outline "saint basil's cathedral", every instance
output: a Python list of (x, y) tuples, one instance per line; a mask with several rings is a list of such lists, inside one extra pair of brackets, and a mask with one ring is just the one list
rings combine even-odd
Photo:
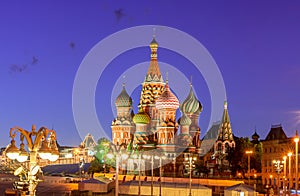
[[(168, 81), (164, 82), (158, 63), (157, 56), (158, 44), (154, 36), (150, 44), (151, 54), (151, 61), (143, 83), (138, 108), (138, 113), (134, 115), (133, 108), (132, 99), (126, 91), (124, 83), (121, 92), (116, 99), (115, 103), (117, 111), (117, 116), (112, 122), (112, 142), (116, 145), (125, 144), (136, 149), (146, 151), (155, 149), (159, 149), (170, 160), (174, 160), (168, 165), (164, 165), (164, 174), (167, 175), (167, 173), (178, 176), (182, 174), (185, 157), (191, 156), (199, 158), (202, 153), (203, 156), (203, 149), (201, 149), (200, 128), (198, 121), (203, 108), (201, 103), (197, 98), (194, 93), (192, 84), (190, 84), (190, 91), (185, 100), (181, 103), (171, 90)], [(215, 125), (209, 130), (206, 136), (207, 140), (212, 148), (206, 151), (212, 153), (205, 160), (211, 163), (213, 159), (216, 165), (223, 161), (218, 159), (218, 155), (223, 157), (226, 152), (226, 148), (235, 146), (231, 129), (227, 108), (227, 103), (225, 103), (222, 121), (218, 125), (216, 130)], [(176, 121), (176, 112), (179, 108), (181, 112), (181, 117)], [(133, 169), (128, 160), (127, 171)], [(141, 164), (145, 169), (145, 161)], [(208, 135), (212, 136), (207, 138)], [(213, 142), (213, 138), (216, 138)]]

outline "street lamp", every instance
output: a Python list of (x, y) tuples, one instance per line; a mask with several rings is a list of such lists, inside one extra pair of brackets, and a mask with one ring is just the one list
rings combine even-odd
[(290, 152), (288, 153), (289, 161), (289, 167), (288, 165), (289, 169), (288, 173), (289, 171), (289, 193), (290, 195), (290, 190), (292, 185), (291, 172), (291, 160), (292, 152)]
[(250, 155), (254, 152), (251, 150), (249, 150), (245, 152), (248, 156), (248, 183), (250, 186)]
[(133, 156), (134, 159), (138, 161), (138, 195), (140, 196), (141, 194), (141, 154), (138, 150), (136, 155), (135, 153)]
[(276, 171), (278, 175), (278, 179), (276, 180), (279, 181), (275, 183), (279, 184), (277, 186), (277, 192), (279, 196), (280, 192), (280, 172), (282, 171), (283, 165), (283, 161), (277, 160), (273, 160), (273, 163), (275, 167), (275, 171)]
[(197, 158), (196, 157), (192, 157), (190, 153), (188, 157), (185, 157), (185, 161), (188, 161), (188, 166), (187, 164), (189, 171), (189, 196), (192, 196), (191, 190), (192, 180), (192, 170), (195, 166), (194, 164), (194, 160), (195, 162)]
[(256, 191), (256, 187), (257, 179), (257, 174), (255, 172), (254, 177), (255, 180), (254, 185), (254, 191)]
[(272, 186), (273, 182), (273, 175), (271, 173), (270, 178), (270, 186)]
[(283, 185), (283, 190), (284, 196), (286, 195), (286, 162), (287, 156), (285, 156), (283, 157), (284, 165), (284, 170)]
[(143, 157), (144, 159), (148, 159), (148, 161), (151, 157), (151, 196), (153, 196), (153, 181), (154, 171), (153, 167), (154, 163), (154, 155), (153, 154), (149, 155), (150, 154), (144, 154)]
[(161, 188), (162, 182), (162, 158), (163, 160), (167, 158), (163, 155), (159, 156), (157, 155), (156, 154), (154, 158), (157, 159), (159, 159), (159, 174), (160, 178), (158, 179), (160, 179), (159, 190), (159, 196), (161, 196), (162, 195), (161, 190), (162, 186)]
[(119, 143), (116, 144), (118, 145), (112, 144), (114, 143), (109, 143), (110, 148), (113, 152), (110, 151), (107, 155), (108, 158), (111, 159), (115, 156), (116, 158), (116, 167), (115, 184), (115, 196), (118, 196), (119, 188), (119, 184), (118, 180), (119, 178), (118, 176), (119, 172), (119, 168), (120, 156), (123, 160), (128, 158), (128, 155), (125, 153), (122, 154), (121, 151), (123, 148), (125, 149), (127, 145), (126, 143), (123, 143), (119, 145)]
[[(59, 152), (56, 143), (56, 132), (53, 130), (49, 130), (45, 127), (41, 127), (37, 132), (36, 128), (33, 124), (31, 132), (28, 131), (16, 126), (10, 129), (10, 137), (12, 138), (11, 143), (6, 149), (6, 154), (9, 159), (13, 160), (15, 159), (20, 162), (25, 162), (28, 158), (28, 154), (30, 158), (29, 161), (29, 165), (28, 176), (27, 180), (29, 184), (28, 190), (30, 196), (34, 196), (36, 191), (36, 187), (38, 183), (38, 180), (35, 175), (37, 174), (39, 167), (37, 161), (37, 155), (43, 159), (47, 159), (51, 161), (56, 161), (59, 157)], [(20, 140), (21, 142), (19, 150), (17, 147), (14, 139), (19, 131), (20, 135)], [(25, 150), (24, 137), (26, 140), (28, 145), (28, 149), (29, 153)]]
[(295, 148), (296, 162), (295, 167), (296, 165), (296, 173), (295, 175), (296, 179), (295, 186), (296, 192), (296, 196), (298, 195), (298, 166), (299, 168), (298, 163), (298, 143), (299, 141), (298, 132), (296, 129), (296, 135), (294, 139), (295, 144)]

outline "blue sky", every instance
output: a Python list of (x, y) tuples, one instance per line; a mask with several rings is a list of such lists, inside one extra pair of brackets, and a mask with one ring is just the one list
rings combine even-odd
[[(224, 79), (233, 131), (238, 136), (250, 136), (256, 128), (260, 136), (264, 139), (272, 124), (282, 124), (288, 136), (292, 136), (299, 127), (299, 115), (300, 85), (299, 80), (300, 70), (299, 66), (300, 60), (300, 5), (299, 1), (187, 1), (33, 1), (0, 1), (0, 89), (1, 93), (0, 110), (0, 145), (4, 146), (9, 143), (9, 129), (16, 125), (29, 130), (34, 123), (37, 127), (44, 126), (56, 129), (59, 143), (66, 145), (78, 145), (81, 139), (74, 121), (72, 109), (72, 90), (77, 71), (82, 61), (87, 54), (98, 42), (114, 33), (127, 28), (143, 25), (160, 25), (178, 29), (189, 34), (205, 46), (217, 64)], [(113, 110), (110, 106), (110, 95), (117, 78), (132, 65), (149, 60), (149, 48), (141, 47), (126, 52), (117, 57), (108, 65), (100, 79), (95, 95), (95, 104), (98, 116), (106, 133), (110, 135), (110, 124), (113, 119)], [(195, 73), (192, 67), (183, 71), (186, 76), (193, 75), (194, 88), (204, 108), (199, 120), (203, 137), (209, 125), (211, 101), (207, 86), (200, 73)], [(159, 48), (159, 60), (181, 69), (179, 65), (191, 66), (187, 60), (169, 50)], [(139, 88), (133, 92), (134, 103), (138, 104)], [(147, 36), (145, 40), (150, 42), (152, 38)], [(117, 65), (124, 65), (120, 70)], [(125, 82), (130, 79), (125, 77)], [(102, 84), (107, 84), (104, 89)], [(139, 84), (143, 81), (135, 81)]]

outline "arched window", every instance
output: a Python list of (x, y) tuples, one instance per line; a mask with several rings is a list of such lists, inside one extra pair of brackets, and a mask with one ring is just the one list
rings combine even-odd
[(219, 143), (218, 144), (217, 150), (220, 151), (222, 150), (222, 145), (223, 144)]
[(230, 147), (227, 141), (225, 144), (225, 153), (228, 153)]

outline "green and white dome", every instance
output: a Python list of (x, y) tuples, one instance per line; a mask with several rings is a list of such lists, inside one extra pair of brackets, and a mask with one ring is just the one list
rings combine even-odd
[(181, 105), (180, 108), (182, 112), (188, 114), (193, 113), (200, 114), (202, 111), (202, 105), (199, 100), (198, 101), (194, 93), (191, 85), (190, 91), (189, 94), (185, 100)]
[(183, 113), (181, 118), (179, 120), (179, 124), (182, 126), (190, 126), (192, 122), (192, 120), (184, 113)]

